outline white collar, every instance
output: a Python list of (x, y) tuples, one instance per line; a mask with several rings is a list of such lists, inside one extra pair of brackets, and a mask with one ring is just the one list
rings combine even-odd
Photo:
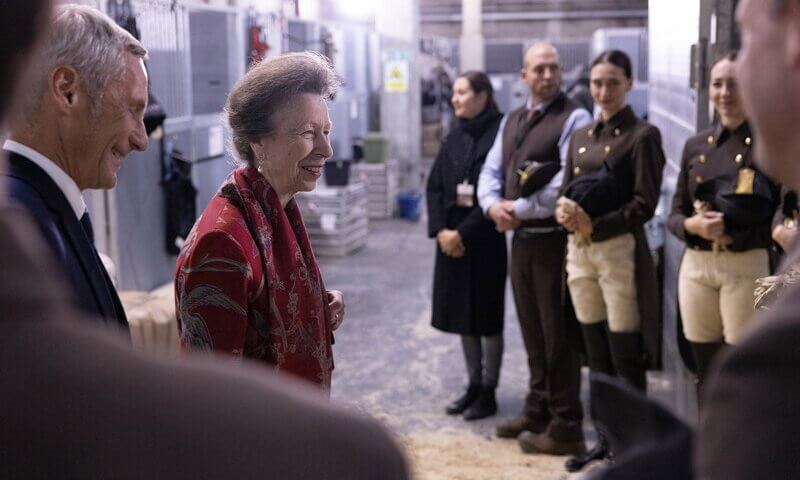
[(51, 160), (35, 150), (27, 146), (12, 140), (6, 140), (3, 145), (3, 149), (17, 154), (24, 157), (38, 166), (48, 175), (64, 194), (68, 201), (77, 218), (80, 219), (87, 210), (85, 202), (81, 192), (74, 180), (63, 170)]
[(533, 105), (533, 101), (532, 97), (528, 97), (526, 104), (526, 109), (531, 110), (542, 112), (548, 108), (551, 103), (556, 99), (557, 96), (550, 99), (535, 105)]

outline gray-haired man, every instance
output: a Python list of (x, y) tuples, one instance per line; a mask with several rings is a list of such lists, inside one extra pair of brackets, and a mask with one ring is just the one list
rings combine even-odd
[(7, 179), (8, 196), (29, 210), (72, 285), (78, 306), (84, 311), (104, 319), (108, 323), (127, 328), (125, 313), (116, 292), (94, 246), (93, 230), (81, 191), (87, 189), (109, 189), (115, 186), (122, 159), (133, 150), (144, 150), (149, 146), (142, 117), (147, 104), (147, 77), (143, 62), (146, 51), (138, 41), (97, 10), (82, 5), (66, 5), (58, 10), (39, 56), (27, 80), (28, 87), (23, 96), (21, 114), (11, 122), (10, 136), (2, 147), (9, 152)]
[[(51, 274), (52, 255), (45, 249), (29, 214), (0, 200), (0, 386), (0, 479), (100, 478), (126, 479), (273, 478), (289, 480), (367, 479), (406, 480), (409, 474), (402, 455), (386, 431), (360, 416), (335, 408), (314, 392), (256, 366), (232, 364), (204, 358), (156, 359), (137, 353), (101, 326), (80, 322), (83, 317), (68, 304), (61, 276)], [(21, 70), (39, 33), (57, 29), (44, 23), (52, 10), (48, 0), (0, 0), (0, 66), (0, 126), (15, 91), (16, 73)], [(6, 164), (0, 151), (0, 170)]]

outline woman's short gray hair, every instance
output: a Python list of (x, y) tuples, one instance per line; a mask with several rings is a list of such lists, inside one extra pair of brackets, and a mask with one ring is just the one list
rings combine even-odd
[(25, 105), (28, 116), (34, 115), (46, 87), (48, 77), (53, 69), (61, 65), (71, 65), (79, 74), (91, 103), (93, 114), (98, 112), (105, 91), (111, 81), (120, 79), (125, 71), (124, 54), (129, 53), (144, 59), (148, 53), (138, 40), (103, 13), (89, 6), (74, 4), (65, 4), (56, 8), (52, 22), (48, 25), (46, 37), (42, 43), (42, 47), (35, 60), (34, 77), (30, 79), (34, 87), (31, 91), (30, 103)]
[(228, 121), (232, 131), (232, 145), (236, 156), (249, 164), (253, 164), (254, 156), (249, 143), (255, 143), (274, 132), (280, 113), (291, 105), (301, 94), (316, 94), (328, 99), (333, 95), (341, 84), (341, 80), (328, 60), (320, 54), (309, 52), (283, 54), (274, 58), (266, 59), (254, 65), (234, 87), (229, 95), (226, 107)]

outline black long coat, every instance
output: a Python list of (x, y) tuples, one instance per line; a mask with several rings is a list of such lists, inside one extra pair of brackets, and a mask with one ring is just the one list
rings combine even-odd
[(429, 223), (428, 234), (433, 239), (441, 229), (455, 229), (460, 233), (466, 252), (462, 258), (452, 258), (444, 254), (438, 244), (434, 272), (432, 325), (442, 331), (461, 334), (487, 336), (501, 333), (503, 329), (505, 283), (507, 263), (505, 236), (496, 231), (494, 223), (485, 217), (478, 204), (477, 195), (473, 195), (473, 206), (469, 208), (456, 206), (456, 186), (467, 178), (477, 194), (477, 181), (486, 156), (494, 141), (502, 116), (496, 109), (489, 107), (476, 118), (459, 124), (446, 138), (431, 170), (427, 186), (427, 203)]

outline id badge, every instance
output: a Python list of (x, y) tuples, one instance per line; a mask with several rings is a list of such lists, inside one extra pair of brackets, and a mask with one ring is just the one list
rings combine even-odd
[(474, 185), (469, 184), (465, 179), (465, 181), (457, 185), (456, 205), (460, 207), (465, 207), (469, 208), (474, 206), (474, 202), (473, 198), (475, 190)]

